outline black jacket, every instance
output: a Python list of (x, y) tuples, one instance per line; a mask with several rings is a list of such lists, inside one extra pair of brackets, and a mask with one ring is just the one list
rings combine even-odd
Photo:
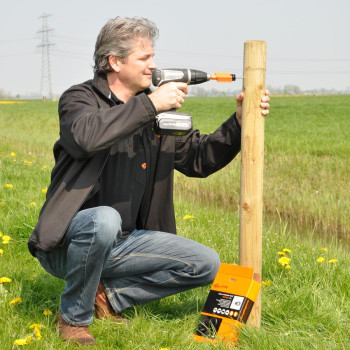
[[(142, 162), (146, 159), (137, 157), (137, 149), (133, 143), (134, 135), (141, 132), (147, 126), (155, 121), (156, 111), (151, 101), (147, 96), (149, 89), (132, 98), (125, 104), (116, 104), (110, 97), (110, 92), (105, 75), (95, 74), (94, 79), (72, 87), (63, 94), (59, 103), (60, 137), (54, 146), (55, 166), (52, 171), (50, 185), (48, 189), (46, 201), (40, 213), (38, 222), (31, 235), (28, 244), (30, 252), (34, 256), (37, 249), (48, 253), (59, 245), (72, 219), (94, 192), (98, 191), (98, 180), (110, 154), (117, 154), (123, 164), (128, 165), (128, 161)], [(142, 228), (176, 233), (176, 229), (173, 202), (173, 173), (175, 169), (188, 176), (195, 177), (205, 177), (220, 169), (230, 162), (240, 150), (241, 138), (240, 128), (234, 115), (233, 115), (211, 135), (200, 135), (199, 130), (193, 130), (190, 134), (181, 137), (163, 136), (159, 139), (155, 135), (149, 139), (151, 149), (153, 143), (158, 142), (158, 147), (153, 189), (152, 189), (148, 207), (142, 214)], [(136, 216), (142, 199), (140, 193), (144, 192), (145, 178), (136, 172), (123, 179), (125, 184), (130, 187), (130, 194), (127, 199), (123, 198), (124, 213), (121, 220), (125, 221)], [(128, 157), (120, 150), (127, 150)], [(145, 154), (147, 162), (150, 155)]]

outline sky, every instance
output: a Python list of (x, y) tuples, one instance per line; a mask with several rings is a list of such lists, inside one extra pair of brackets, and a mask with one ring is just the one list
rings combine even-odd
[[(60, 94), (72, 85), (92, 78), (93, 54), (96, 37), (102, 27), (109, 19), (118, 16), (145, 17), (157, 23), (160, 34), (155, 46), (155, 59), (159, 68), (188, 68), (201, 70), (211, 74), (218, 72), (228, 72), (242, 75), (243, 65), (244, 42), (248, 40), (264, 40), (267, 45), (267, 60), (266, 85), (278, 88), (287, 85), (297, 85), (303, 90), (320, 88), (342, 90), (350, 89), (350, 0), (295, 0), (291, 1), (273, 0), (248, 0), (244, 1), (228, 0), (146, 0), (113, 1), (71, 0), (28, 0), (2, 1), (0, 16), (0, 89), (12, 95), (29, 95), (39, 93), (42, 80), (42, 56), (41, 51), (43, 20), (42, 15), (47, 14), (50, 49), (50, 68), (52, 89), (55, 94)], [(207, 89), (238, 90), (243, 86), (239, 80), (233, 83), (219, 83), (212, 81), (200, 86)], [(43, 72), (47, 78), (47, 69)]]

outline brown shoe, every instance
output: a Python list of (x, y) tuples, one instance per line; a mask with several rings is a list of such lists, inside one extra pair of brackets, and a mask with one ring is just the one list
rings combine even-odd
[(99, 319), (102, 320), (107, 319), (118, 324), (129, 324), (129, 320), (124, 318), (123, 318), (117, 314), (115, 312), (107, 298), (106, 294), (102, 285), (100, 281), (98, 287), (97, 292), (96, 294), (94, 308), (95, 306), (94, 312), (95, 316)]
[(61, 338), (65, 341), (76, 342), (87, 345), (90, 344), (95, 344), (96, 342), (95, 338), (93, 336), (89, 330), (87, 326), (76, 326), (68, 324), (62, 317), (60, 312), (59, 312), (56, 318), (56, 322), (59, 330), (59, 334)]

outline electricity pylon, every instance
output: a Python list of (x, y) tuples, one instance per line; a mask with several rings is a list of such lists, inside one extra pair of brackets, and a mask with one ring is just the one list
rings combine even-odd
[(52, 98), (53, 96), (51, 74), (50, 47), (56, 44), (50, 42), (49, 37), (49, 32), (53, 30), (49, 28), (48, 29), (47, 18), (52, 15), (46, 14), (42, 14), (44, 15), (38, 17), (43, 19), (42, 29), (39, 30), (38, 33), (41, 33), (41, 38), (42, 40), (40, 45), (37, 46), (41, 48), (42, 58), (41, 75), (40, 94), (43, 98), (47, 97)]

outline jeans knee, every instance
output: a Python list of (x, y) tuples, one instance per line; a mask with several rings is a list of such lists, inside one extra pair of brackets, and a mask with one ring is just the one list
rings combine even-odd
[(101, 206), (99, 207), (91, 208), (80, 211), (73, 220), (73, 221), (66, 234), (66, 238), (69, 242), (73, 240), (78, 241), (85, 242), (93, 240), (94, 244), (100, 246), (101, 248), (106, 247), (110, 247), (117, 239), (118, 234), (121, 230), (121, 218), (119, 213), (111, 207), (105, 206)]
[(118, 233), (121, 231), (121, 218), (119, 213), (114, 208), (106, 206), (96, 207), (96, 212), (94, 220), (96, 236), (97, 243), (109, 246), (116, 241)]
[(211, 265), (210, 277), (210, 279), (212, 283), (217, 273), (221, 263), (220, 258), (217, 252), (213, 251), (213, 253), (211, 259)]
[(210, 249), (210, 250), (206, 252), (205, 256), (203, 256), (202, 264), (201, 269), (203, 276), (205, 276), (205, 280), (204, 284), (209, 284), (213, 282), (218, 270), (220, 266), (220, 258), (217, 252), (213, 250)]

